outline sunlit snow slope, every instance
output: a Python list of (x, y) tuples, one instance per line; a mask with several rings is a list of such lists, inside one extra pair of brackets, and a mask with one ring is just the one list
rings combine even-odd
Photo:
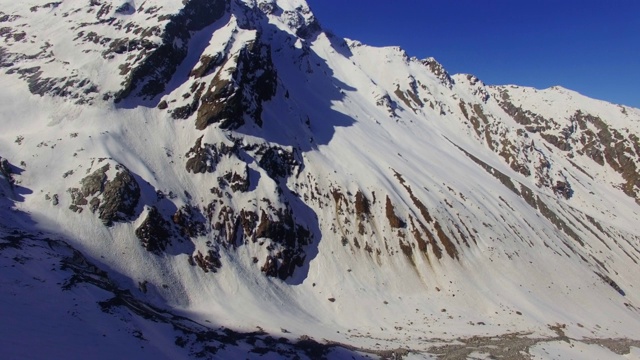
[[(538, 339), (584, 341), (575, 351), (554, 344), (556, 351), (577, 354), (598, 338), (640, 340), (640, 235), (640, 110), (591, 99), (561, 87), (540, 90), (516, 86), (487, 86), (473, 75), (451, 75), (433, 58), (418, 60), (398, 48), (375, 48), (325, 32), (303, 0), (0, 1), (0, 189), (2, 292), (0, 342), (16, 358), (30, 354), (29, 337), (39, 337), (55, 356), (85, 355), (122, 343), (121, 353), (146, 358), (258, 356), (287, 357), (437, 356), (435, 345), (458, 339), (512, 335)], [(517, 356), (547, 356), (533, 341)]]

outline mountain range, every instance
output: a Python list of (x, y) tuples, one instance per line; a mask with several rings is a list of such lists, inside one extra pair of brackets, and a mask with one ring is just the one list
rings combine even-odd
[(471, 74), (450, 74), (434, 58), (418, 59), (397, 47), (373, 47), (325, 31), (304, 0), (81, 0), (0, 2), (0, 263), (2, 275), (0, 343), (8, 358), (451, 358), (636, 358), (640, 356), (640, 233), (640, 109), (594, 100), (559, 86), (542, 90), (514, 85), (489, 86)]

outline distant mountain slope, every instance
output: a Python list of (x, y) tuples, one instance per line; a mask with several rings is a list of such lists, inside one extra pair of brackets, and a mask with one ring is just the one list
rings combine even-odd
[[(138, 356), (187, 356), (224, 357), (220, 349), (227, 345), (231, 354), (281, 349), (269, 356), (392, 356), (387, 350), (409, 349), (417, 355), (442, 354), (436, 346), (451, 340), (481, 338), (489, 350), (491, 336), (538, 339), (520, 343), (524, 353), (543, 343), (570, 339), (582, 349), (612, 338), (632, 351), (640, 329), (640, 295), (636, 280), (640, 270), (640, 168), (640, 110), (593, 100), (559, 87), (542, 90), (515, 86), (487, 86), (473, 75), (451, 75), (433, 58), (417, 60), (398, 48), (376, 48), (326, 32), (303, 0), (131, 1), (30, 1), (19, 4), (3, 0), (0, 15), (0, 120), (0, 194), (3, 267), (10, 268), (14, 257), (32, 259), (45, 287), (32, 293), (61, 302), (47, 322), (79, 331), (93, 321), (106, 324), (86, 335), (102, 349), (126, 337), (127, 347), (148, 343)], [(80, 317), (62, 315), (71, 302), (68, 291), (56, 292), (75, 276), (84, 279)], [(25, 261), (20, 263), (2, 285), (25, 298), (31, 293), (19, 284), (33, 285)], [(42, 333), (61, 356), (75, 342)], [(27, 315), (35, 300), (18, 301), (6, 294), (3, 301)], [(32, 327), (24, 325), (5, 341), (14, 349)], [(81, 267), (65, 265), (69, 256), (83, 259)], [(201, 337), (208, 332), (212, 346), (201, 346)], [(101, 341), (99, 334), (106, 331), (120, 335)], [(47, 274), (47, 267), (64, 270), (64, 275)]]

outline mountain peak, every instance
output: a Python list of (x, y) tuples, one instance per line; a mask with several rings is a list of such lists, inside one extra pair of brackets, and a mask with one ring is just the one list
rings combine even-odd
[(315, 35), (321, 30), (320, 25), (307, 4), (305, 0), (259, 0), (255, 5), (266, 14), (276, 17), (290, 28), (298, 36), (302, 38), (308, 38)]

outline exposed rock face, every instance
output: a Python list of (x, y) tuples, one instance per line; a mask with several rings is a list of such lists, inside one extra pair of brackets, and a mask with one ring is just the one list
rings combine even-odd
[(82, 104), (86, 102), (90, 102), (89, 98), (93, 97), (97, 91), (97, 86), (88, 79), (84, 79), (77, 77), (47, 77), (38, 65), (31, 68), (21, 69), (17, 71), (21, 78), (27, 81), (29, 90), (32, 94), (41, 96), (50, 95), (75, 99), (77, 104)]
[(396, 214), (394, 210), (394, 207), (389, 197), (387, 195), (386, 200), (385, 210), (387, 219), (388, 220), (391, 227), (392, 228), (404, 228), (406, 225), (404, 221), (399, 218)]
[(279, 277), (284, 280), (292, 275), (297, 267), (303, 266), (306, 255), (305, 249), (313, 240), (313, 235), (308, 228), (298, 223), (294, 217), (291, 208), (276, 209), (268, 202), (264, 202), (258, 210), (243, 209), (238, 214), (229, 206), (224, 206), (210, 214), (216, 217), (211, 218), (213, 232), (219, 240), (219, 245), (228, 248), (233, 248), (252, 243), (256, 243), (265, 248), (269, 255), (262, 270), (267, 276)]
[(192, 255), (189, 259), (189, 263), (193, 266), (198, 266), (206, 273), (211, 272), (215, 274), (222, 265), (219, 259), (220, 255), (213, 250), (208, 250), (204, 256), (199, 250), (195, 255)]
[(386, 109), (386, 110), (391, 117), (393, 117), (397, 116), (396, 111), (398, 107), (397, 103), (393, 100), (391, 98), (389, 94), (381, 94), (376, 97), (376, 105)]
[(151, 207), (148, 211), (146, 217), (140, 225), (135, 231), (136, 236), (140, 239), (143, 247), (150, 252), (159, 253), (165, 250), (165, 249), (170, 242), (170, 229), (169, 224), (162, 216), (155, 207)]
[(233, 192), (245, 192), (249, 190), (250, 184), (247, 165), (245, 167), (237, 171), (230, 171), (226, 173), (221, 177), (218, 178), (219, 185), (222, 188), (229, 186)]
[[(332, 229), (335, 234), (342, 237), (342, 244), (357, 252), (363, 251), (371, 256), (378, 258), (384, 254), (388, 256), (404, 256), (414, 265), (421, 259), (433, 259), (442, 260), (444, 252), (452, 259), (459, 259), (459, 253), (462, 246), (469, 247), (475, 240), (473, 232), (463, 221), (461, 227), (452, 229), (448, 227), (444, 221), (431, 215), (428, 209), (415, 195), (411, 187), (400, 173), (395, 172), (395, 176), (399, 183), (406, 191), (413, 203), (415, 210), (407, 212), (406, 206), (396, 206), (389, 196), (385, 196), (385, 201), (376, 201), (376, 194), (366, 195), (362, 190), (358, 190), (355, 195), (343, 193), (337, 189), (330, 191), (335, 204), (335, 211), (338, 216), (337, 223)], [(390, 241), (397, 240), (397, 247), (392, 247)], [(379, 235), (380, 229), (384, 231), (389, 237)], [(376, 218), (375, 213), (383, 215)]]
[(12, 194), (15, 180), (13, 178), (12, 172), (10, 164), (6, 158), (0, 157), (0, 197), (5, 197), (10, 198)]
[(556, 185), (553, 188), (554, 192), (557, 194), (562, 196), (566, 199), (570, 199), (571, 198), (573, 194), (573, 190), (572, 190), (570, 185), (566, 182), (561, 181), (557, 181)]
[(624, 134), (610, 126), (599, 117), (584, 113), (578, 110), (572, 118), (573, 123), (577, 124), (577, 130), (572, 126), (564, 131), (565, 137), (578, 147), (577, 154), (588, 156), (600, 165), (607, 164), (622, 176), (625, 181), (621, 186), (622, 190), (629, 196), (635, 198), (636, 202), (640, 203), (640, 169), (638, 165), (640, 158), (640, 142), (638, 136), (634, 134)]
[(294, 30), (297, 36), (303, 39), (308, 39), (317, 34), (321, 29), (319, 22), (317, 20), (309, 8), (305, 6), (301, 6), (292, 11), (285, 11), (283, 16), (286, 20), (287, 25)]
[[(108, 226), (112, 225), (114, 221), (126, 221), (135, 215), (135, 211), (140, 197), (140, 188), (134, 177), (124, 165), (110, 161), (80, 181), (81, 188), (69, 188), (72, 204), (69, 209), (80, 213), (87, 205), (92, 212), (98, 212), (98, 217)], [(98, 160), (98, 165), (102, 162)]]
[[(136, 8), (133, 2), (124, 1), (118, 5), (96, 0), (82, 3), (55, 2), (29, 8), (29, 17), (0, 14), (6, 22), (11, 23), (11, 27), (1, 27), (0, 38), (7, 37), (6, 46), (0, 47), (0, 63), (7, 67), (18, 62), (25, 63), (9, 71), (17, 74), (29, 84), (29, 89), (33, 94), (58, 96), (73, 99), (80, 104), (93, 102), (97, 99), (114, 99), (117, 103), (132, 96), (149, 100), (164, 91), (166, 84), (175, 73), (176, 69), (186, 59), (190, 39), (193, 34), (218, 20), (225, 14), (229, 4), (229, 0), (184, 0), (182, 9), (169, 4), (142, 3)], [(26, 56), (20, 52), (27, 37), (27, 32), (18, 30), (30, 25), (29, 20), (45, 21), (49, 15), (65, 19), (64, 34), (61, 38), (72, 37), (74, 46), (84, 49), (84, 53), (98, 53), (102, 59), (90, 59), (122, 77), (119, 88), (104, 88), (103, 84), (97, 84), (91, 81), (92, 75), (81, 66), (77, 67), (56, 57), (51, 49), (60, 42), (59, 38), (52, 38), (47, 33), (29, 34), (30, 41), (40, 47), (41, 51)], [(61, 77), (52, 75), (61, 67), (65, 67), (66, 75)]]
[(13, 185), (14, 181), (10, 164), (7, 159), (0, 156), (0, 174), (9, 185)]
[[(526, 177), (534, 178), (538, 187), (547, 189), (551, 192), (569, 199), (572, 195), (570, 182), (560, 167), (555, 166), (550, 162), (545, 143), (548, 143), (564, 151), (568, 151), (572, 147), (566, 141), (564, 135), (556, 136), (554, 132), (560, 129), (560, 125), (555, 123), (553, 119), (548, 119), (529, 110), (525, 110), (511, 103), (507, 91), (502, 91), (498, 102), (503, 111), (520, 126), (515, 130), (506, 126), (494, 116), (486, 113), (487, 90), (476, 93), (481, 101), (477, 103), (466, 103), (462, 101), (458, 104), (460, 111), (475, 133), (476, 137), (486, 144), (489, 149), (499, 155), (510, 168)], [(475, 82), (474, 78), (467, 77), (466, 81)], [(539, 134), (541, 139), (535, 139), (534, 134)], [(566, 184), (559, 190), (558, 183)]]
[[(223, 265), (220, 256), (222, 249), (229, 251), (246, 245), (257, 244), (261, 249), (260, 254), (268, 253), (270, 270), (263, 272), (268, 275), (286, 279), (294, 274), (295, 269), (303, 265), (306, 257), (306, 247), (312, 243), (314, 236), (308, 224), (298, 221), (293, 208), (284, 195), (291, 192), (285, 185), (286, 180), (304, 166), (295, 153), (280, 147), (262, 143), (246, 143), (238, 139), (228, 138), (232, 143), (207, 144), (201, 136), (187, 154), (187, 171), (214, 179), (210, 192), (216, 198), (201, 207), (189, 205), (182, 206), (173, 216), (173, 222), (178, 229), (182, 237), (194, 239), (205, 235), (213, 240), (207, 242), (207, 248), (198, 250), (193, 254), (191, 263), (200, 267), (207, 272), (214, 272)], [(265, 198), (247, 202), (244, 195), (257, 185), (252, 183), (251, 172), (259, 179), (262, 175), (275, 180), (267, 184), (278, 197), (275, 202)], [(255, 259), (264, 256), (255, 253)]]
[(277, 277), (278, 275), (278, 263), (276, 258), (272, 256), (267, 256), (267, 258), (264, 264), (262, 265), (261, 270), (266, 276), (273, 277)]
[[(508, 90), (501, 89), (499, 103), (504, 111), (520, 124), (524, 126), (524, 130), (532, 134), (539, 134), (544, 141), (565, 153), (570, 159), (580, 155), (588, 157), (601, 166), (607, 165), (622, 176), (625, 182), (619, 185), (625, 194), (633, 198), (640, 204), (640, 171), (637, 165), (640, 161), (640, 143), (636, 134), (625, 134), (609, 125), (599, 117), (578, 110), (571, 116), (567, 125), (562, 125), (552, 118), (548, 119), (529, 110), (522, 109), (511, 102)], [(565, 178), (560, 174), (551, 174), (548, 169), (552, 166), (544, 156), (538, 160), (539, 164), (534, 171), (527, 169), (530, 157), (541, 151), (531, 141), (530, 146), (523, 142), (519, 145), (511, 143), (503, 138), (502, 143), (508, 145), (502, 147), (501, 154), (512, 166), (517, 171), (527, 176), (534, 172), (538, 180), (538, 184), (549, 188), (567, 198), (571, 197), (570, 186)], [(560, 183), (566, 184), (562, 186), (566, 191), (556, 191)], [(527, 154), (524, 159), (514, 154), (518, 152)]]
[(136, 181), (128, 170), (122, 166), (121, 168), (116, 167), (117, 172), (113, 180), (107, 181), (104, 185), (104, 190), (102, 194), (103, 198), (102, 202), (98, 209), (100, 218), (108, 224), (114, 221), (121, 221), (133, 216), (140, 196), (140, 189)]
[(278, 147), (270, 147), (260, 151), (261, 157), (258, 164), (267, 172), (272, 179), (277, 180), (281, 178), (285, 178), (292, 175), (295, 169), (299, 169), (302, 163), (296, 159), (295, 153)]
[(276, 212), (275, 216), (270, 216), (263, 210), (260, 216), (260, 221), (255, 230), (254, 235), (256, 239), (269, 239), (283, 248), (280, 250), (276, 251), (268, 256), (261, 270), (268, 276), (276, 276), (285, 279), (293, 274), (296, 267), (302, 266), (305, 258), (304, 246), (310, 244), (312, 240), (312, 234), (306, 228), (295, 223), (294, 219), (290, 210), (286, 210)]
[(130, 15), (134, 13), (135, 11), (135, 7), (128, 2), (123, 3), (123, 4), (116, 8), (115, 13), (123, 15)]
[(258, 6), (261, 11), (268, 15), (272, 14), (276, 11), (277, 5), (272, 1), (274, 0), (263, 0), (258, 2)]
[(422, 60), (423, 66), (424, 65), (440, 80), (442, 84), (448, 87), (452, 87), (454, 82), (450, 75), (438, 61), (433, 57), (429, 57), (429, 58)]
[[(255, 42), (249, 44), (241, 50), (239, 54), (228, 60), (226, 64), (221, 67), (217, 74), (204, 92), (199, 88), (195, 95), (191, 106), (197, 108), (196, 128), (202, 130), (212, 124), (219, 123), (221, 129), (237, 129), (245, 123), (245, 115), (254, 121), (258, 126), (262, 126), (262, 103), (272, 98), (276, 90), (277, 75), (271, 59), (271, 47), (261, 43), (257, 38)], [(229, 68), (234, 71), (230, 79), (224, 79), (225, 71)]]
[(180, 231), (181, 235), (187, 238), (193, 238), (199, 236), (204, 236), (207, 232), (205, 223), (205, 219), (198, 209), (191, 206), (185, 205), (180, 208), (172, 217), (173, 223), (177, 226)]
[(129, 71), (122, 90), (115, 94), (114, 99), (117, 103), (131, 94), (145, 98), (152, 98), (164, 91), (166, 84), (175, 72), (177, 67), (187, 56), (189, 40), (192, 32), (200, 30), (206, 26), (215, 22), (223, 16), (228, 5), (228, 0), (191, 0), (186, 2), (184, 8), (177, 14), (170, 17), (162, 34), (161, 44), (154, 49), (134, 68)]
[(186, 171), (194, 173), (202, 173), (213, 172), (219, 160), (219, 155), (216, 147), (210, 144), (206, 144), (202, 147), (202, 135), (185, 155), (188, 159), (186, 163)]

